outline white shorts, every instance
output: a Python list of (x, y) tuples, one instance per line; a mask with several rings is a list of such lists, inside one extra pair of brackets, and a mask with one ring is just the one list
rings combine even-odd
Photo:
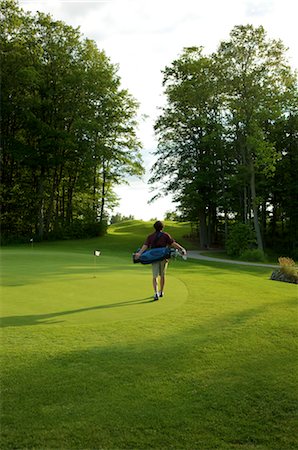
[(168, 264), (168, 260), (163, 260), (161, 261), (160, 261), (152, 263), (152, 274), (154, 278), (159, 277), (157, 276), (162, 276), (164, 275)]

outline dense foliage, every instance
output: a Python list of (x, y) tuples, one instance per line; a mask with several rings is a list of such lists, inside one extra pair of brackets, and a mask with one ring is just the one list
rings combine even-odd
[(117, 201), (112, 187), (124, 180), (127, 175), (142, 173), (140, 145), (135, 133), (137, 104), (127, 91), (121, 88), (116, 66), (112, 64), (104, 52), (98, 49), (94, 42), (81, 36), (79, 29), (75, 29), (42, 13), (31, 15), (19, 8), (16, 0), (0, 0), (1, 26), (0, 40), (1, 54), (1, 165), (2, 235), (4, 240), (33, 236), (41, 239), (49, 237), (75, 237), (98, 234), (103, 230), (108, 209)]
[(156, 154), (158, 158), (153, 168), (152, 182), (162, 181), (163, 193), (172, 192), (184, 219), (199, 221), (201, 247), (207, 247), (218, 239), (219, 230), (227, 237), (231, 222), (239, 222), (253, 227), (257, 249), (262, 253), (265, 245), (271, 244), (278, 250), (283, 249), (292, 254), (297, 253), (298, 229), (298, 197), (296, 177), (298, 172), (297, 123), (297, 79), (286, 59), (286, 50), (281, 41), (268, 39), (263, 27), (237, 26), (232, 30), (229, 40), (220, 44), (217, 52), (209, 56), (204, 56), (202, 48), (186, 48), (181, 56), (164, 70), (164, 86), (167, 102), (156, 123), (155, 128), (159, 143)]

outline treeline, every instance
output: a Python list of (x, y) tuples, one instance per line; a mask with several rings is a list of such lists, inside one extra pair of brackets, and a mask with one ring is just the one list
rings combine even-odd
[(127, 91), (121, 88), (117, 65), (112, 64), (104, 52), (98, 49), (93, 41), (83, 38), (79, 30), (40, 12), (33, 15), (23, 11), (15, 0), (0, 0), (1, 26), (0, 34), (1, 62), (1, 232), (3, 242), (30, 237), (41, 239), (48, 238), (78, 237), (96, 235), (103, 231), (108, 209), (117, 202), (113, 189), (129, 175), (142, 173), (140, 145), (136, 135), (136, 121), (137, 103)]
[[(151, 181), (162, 185), (161, 195), (172, 193), (178, 205), (175, 215), (199, 225), (200, 245), (204, 248), (218, 242), (247, 242), (261, 251), (268, 247), (297, 258), (298, 226), (298, 158), (297, 77), (287, 61), (285, 48), (281, 41), (268, 39), (263, 27), (235, 26), (228, 41), (221, 42), (216, 53), (207, 56), (200, 47), (187, 48), (170, 66), (165, 68), (163, 85), (167, 101), (155, 125), (158, 143)], [(139, 142), (136, 135), (136, 116), (138, 105), (128, 92), (121, 88), (117, 68), (92, 40), (83, 38), (79, 30), (42, 13), (30, 14), (24, 12), (15, 0), (0, 0), (1, 150), (1, 228), (2, 242), (34, 238), (40, 239), (94, 236), (104, 231), (107, 217), (117, 201), (113, 188), (129, 176), (143, 173)]]
[[(281, 41), (268, 39), (263, 27), (237, 26), (232, 30), (229, 40), (221, 42), (215, 54), (204, 55), (202, 48), (186, 48), (180, 57), (164, 70), (163, 86), (167, 101), (155, 125), (156, 133), (159, 141), (151, 182), (158, 182), (162, 184), (161, 194), (172, 193), (178, 205), (178, 210), (183, 218), (199, 224), (201, 246), (205, 248), (219, 241), (228, 242), (234, 226), (234, 236), (238, 235), (239, 242), (246, 240), (262, 254), (265, 247), (298, 257), (298, 185), (297, 181), (298, 163), (297, 76), (287, 62), (285, 48)], [(254, 234), (254, 240), (250, 235), (250, 229)]]

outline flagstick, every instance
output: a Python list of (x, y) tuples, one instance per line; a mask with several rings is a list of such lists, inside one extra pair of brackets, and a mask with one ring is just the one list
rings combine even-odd
[(101, 252), (98, 250), (94, 250), (94, 254), (93, 252), (94, 258), (94, 278), (96, 278), (96, 259), (99, 255), (100, 257)]

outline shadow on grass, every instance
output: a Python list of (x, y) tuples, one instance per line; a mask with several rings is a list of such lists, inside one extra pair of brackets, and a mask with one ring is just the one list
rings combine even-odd
[[(4, 443), (3, 448), (121, 448), (126, 449), (137, 448), (148, 449), (152, 448), (215, 449), (254, 449), (288, 450), (296, 448), (295, 425), (296, 402), (292, 372), (293, 368), (293, 352), (284, 352), (284, 344), (259, 346), (264, 340), (250, 339), (250, 328), (240, 326), (236, 335), (218, 325), (223, 322), (222, 319), (210, 321), (200, 328), (184, 329), (165, 339), (150, 340), (147, 344), (142, 338), (143, 333), (150, 337), (157, 324), (141, 334), (134, 345), (119, 344), (99, 346), (95, 345), (86, 350), (78, 350), (50, 357), (44, 352), (33, 354), (28, 364), (19, 367), (11, 362), (4, 381), (5, 388), (3, 402), (6, 414), (3, 437)], [(258, 313), (265, 314), (264, 307), (225, 316), (223, 321), (232, 323), (248, 319)], [(281, 328), (279, 337), (284, 336)], [(264, 328), (263, 333), (268, 333), (268, 329)]]
[(45, 314), (35, 315), (13, 316), (4, 317), (0, 318), (0, 328), (11, 327), (16, 327), (36, 325), (48, 325), (60, 323), (62, 321), (51, 321), (47, 322), (47, 320), (58, 317), (72, 314), (96, 310), (107, 309), (112, 308), (132, 306), (140, 304), (153, 303), (152, 297), (146, 297), (146, 298), (116, 303), (83, 308), (64, 311)]

